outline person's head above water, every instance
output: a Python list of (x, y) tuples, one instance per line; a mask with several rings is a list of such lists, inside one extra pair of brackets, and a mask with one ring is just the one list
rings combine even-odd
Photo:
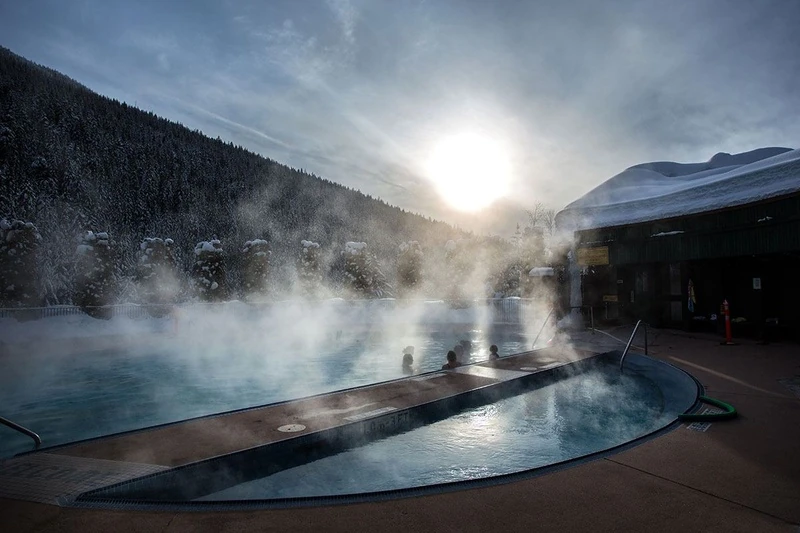
[(407, 346), (403, 349), (403, 353), (404, 355), (406, 354), (413, 355), (414, 353), (414, 346), (410, 345), (408, 346)]
[(404, 353), (403, 360), (403, 366), (411, 366), (413, 363), (413, 356), (409, 353)]
[(498, 348), (495, 344), (491, 345), (489, 349), (491, 353), (496, 353), (498, 352)]
[(447, 361), (450, 362), (456, 362), (457, 360), (457, 355), (455, 351), (451, 350), (447, 352)]

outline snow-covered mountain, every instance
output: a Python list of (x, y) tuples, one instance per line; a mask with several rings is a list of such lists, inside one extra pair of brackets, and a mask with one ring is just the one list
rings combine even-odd
[(394, 263), (400, 242), (415, 240), (425, 247), (439, 249), (448, 240), (464, 234), (449, 225), (399, 209), (367, 195), (259, 155), (114, 100), (105, 98), (55, 71), (34, 64), (0, 46), (0, 217), (34, 223), (41, 237), (37, 261), (41, 278), (46, 281), (42, 301), (49, 304), (70, 303), (74, 279), (76, 238), (88, 231), (109, 233), (116, 257), (115, 267), (121, 277), (136, 271), (140, 243), (147, 237), (173, 238), (175, 255), (185, 271), (194, 264), (193, 249), (198, 242), (221, 240), (231, 265), (244, 258), (236, 251), (255, 239), (270, 240), (272, 273), (291, 282), (294, 263), (303, 251), (302, 240), (318, 241), (322, 248), (320, 260), (337, 257), (346, 241), (365, 241), (378, 260)]
[(738, 154), (718, 153), (705, 163), (654, 162), (635, 165), (614, 176), (563, 209), (556, 218), (559, 228), (572, 231), (637, 223), (721, 209), (781, 196), (800, 191), (800, 150), (780, 147), (766, 147)]

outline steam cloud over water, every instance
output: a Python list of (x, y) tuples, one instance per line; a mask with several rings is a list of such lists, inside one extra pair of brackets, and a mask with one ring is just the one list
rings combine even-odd
[[(80, 314), (28, 322), (0, 319), (4, 340), (10, 341), (6, 348), (36, 346), (34, 351), (4, 353), (0, 395), (9, 417), (40, 432), (48, 445), (233, 409), (257, 405), (402, 377), (402, 350), (409, 345), (415, 346), (414, 367), (416, 372), (439, 370), (447, 350), (465, 339), (474, 346), (463, 362), (487, 360), (489, 344), (498, 344), (502, 355), (529, 350), (548, 308), (515, 301), (504, 312), (497, 301), (456, 309), (442, 301), (405, 302), (390, 300), (357, 301), (333, 300), (317, 302), (283, 302), (254, 306), (240, 302), (212, 305), (196, 304), (179, 307), (175, 315), (158, 318), (97, 320)], [(0, 452), (4, 454), (26, 450), (30, 443), (12, 434)], [(492, 323), (503, 317), (524, 322), (518, 326)], [(43, 329), (51, 340), (42, 340)]]

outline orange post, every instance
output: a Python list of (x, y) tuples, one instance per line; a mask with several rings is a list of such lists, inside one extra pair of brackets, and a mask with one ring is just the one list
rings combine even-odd
[(732, 342), (732, 332), (731, 327), (730, 314), (729, 303), (725, 299), (722, 304), (725, 323), (725, 329), (726, 341), (721, 344), (731, 345), (736, 344)]

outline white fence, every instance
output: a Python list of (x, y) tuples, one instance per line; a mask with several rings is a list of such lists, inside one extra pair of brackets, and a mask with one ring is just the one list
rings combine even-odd
[(344, 309), (353, 309), (368, 308), (377, 312), (393, 310), (416, 305), (439, 306), (452, 312), (462, 312), (467, 316), (474, 313), (480, 313), (496, 324), (515, 324), (528, 323), (547, 314), (549, 308), (543, 301), (517, 298), (502, 298), (504, 299), (466, 300), (406, 300), (392, 299), (370, 300), (349, 300), (337, 299), (317, 301), (274, 301), (253, 303), (237, 301), (213, 303), (198, 303), (167, 305), (152, 304), (152, 305), (132, 303), (84, 308), (76, 306), (57, 306), (22, 308), (0, 308), (0, 319), (9, 318), (25, 321), (56, 317), (87, 314), (97, 318), (108, 319), (116, 317), (139, 319), (168, 316), (176, 308), (192, 307), (190, 308), (206, 307), (219, 310), (236, 304), (238, 312), (257, 312), (275, 309), (283, 305), (313, 305), (340, 306)]

